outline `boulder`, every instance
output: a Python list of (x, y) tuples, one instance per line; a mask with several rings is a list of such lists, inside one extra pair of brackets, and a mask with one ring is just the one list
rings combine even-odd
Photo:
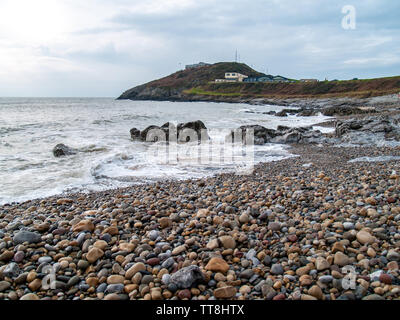
[(286, 111), (284, 110), (281, 111), (277, 113), (276, 112), (276, 116), (281, 117), (287, 117), (288, 115)]
[(139, 130), (136, 128), (132, 128), (130, 131), (131, 139), (134, 140), (141, 140), (141, 134), (140, 130)]
[(135, 141), (151, 142), (170, 141), (170, 134), (176, 135), (177, 141), (182, 143), (189, 142), (194, 142), (194, 140), (199, 142), (209, 140), (210, 138), (207, 131), (207, 128), (203, 122), (199, 120), (185, 123), (180, 123), (176, 126), (170, 122), (164, 123), (161, 127), (152, 125), (141, 131), (136, 128), (132, 128), (130, 131), (131, 138)]
[(400, 135), (399, 120), (397, 116), (390, 117), (384, 116), (376, 116), (374, 117), (369, 117), (361, 120), (357, 119), (351, 119), (343, 121), (337, 121), (335, 130), (337, 137), (342, 138), (351, 134), (360, 135), (360, 133), (364, 133), (370, 135), (379, 134), (383, 134), (385, 138), (391, 139), (400, 140)]
[(153, 142), (166, 141), (166, 134), (164, 130), (160, 127), (153, 125), (152, 125), (140, 132), (140, 135), (141, 141), (148, 142)]
[(355, 107), (353, 107), (345, 105), (340, 105), (338, 106), (332, 106), (324, 108), (321, 112), (324, 116), (330, 116), (328, 117), (335, 116), (346, 116), (356, 114), (363, 114), (367, 113), (376, 112), (375, 110), (369, 110), (371, 109), (365, 110)]
[(61, 157), (65, 156), (72, 155), (76, 154), (78, 152), (76, 150), (69, 147), (63, 144), (57, 144), (53, 149), (53, 155), (56, 157)]
[(207, 130), (207, 128), (203, 122), (199, 120), (191, 122), (183, 123), (178, 124), (177, 128), (178, 134), (178, 141), (181, 142), (188, 142), (188, 138), (189, 138), (186, 132), (190, 132), (189, 130), (196, 133), (198, 141), (203, 141), (208, 140), (210, 139)]
[(228, 141), (234, 141), (239, 138), (239, 141), (245, 141), (246, 137), (246, 132), (249, 130), (253, 130), (254, 134), (254, 144), (257, 145), (262, 145), (270, 142), (272, 138), (273, 138), (277, 135), (276, 130), (266, 128), (262, 126), (258, 125), (244, 125), (246, 126), (242, 126), (236, 130), (231, 132), (231, 134), (227, 137)]
[(316, 115), (318, 113), (315, 110), (311, 109), (302, 109), (298, 114), (298, 116), (304, 117), (308, 117)]
[(289, 113), (290, 114), (296, 114), (300, 112), (300, 110), (296, 109), (283, 109), (283, 110), (277, 113), (276, 112), (276, 116), (281, 117), (287, 117)]
[[(319, 143), (324, 142), (325, 139), (322, 133), (318, 130), (314, 130), (310, 127), (306, 127), (292, 128), (284, 126), (278, 126), (277, 130), (269, 129), (259, 125), (251, 125), (247, 126), (243, 126), (238, 129), (237, 130), (242, 133), (242, 141), (244, 141), (246, 137), (246, 130), (250, 129), (254, 130), (254, 145), (262, 145), (266, 143), (289, 144), (304, 144)], [(227, 139), (234, 140), (235, 134), (238, 135), (236, 130), (231, 132), (230, 136), (227, 137)]]

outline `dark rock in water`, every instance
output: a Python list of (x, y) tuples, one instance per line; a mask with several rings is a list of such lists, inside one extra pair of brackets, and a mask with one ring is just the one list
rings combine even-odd
[(176, 128), (173, 124), (167, 123), (163, 127), (168, 130), (167, 135), (169, 136), (171, 129), (177, 136), (177, 141), (182, 143), (186, 142), (205, 141), (209, 140), (210, 138), (208, 134), (207, 128), (203, 122), (199, 120), (191, 122), (183, 123), (179, 123)]
[(281, 111), (277, 113), (276, 112), (276, 116), (281, 117), (287, 117), (288, 115), (286, 111), (284, 110)]
[(272, 142), (282, 144), (284, 144), (299, 143), (302, 138), (302, 136), (300, 132), (295, 130), (292, 130), (285, 134), (275, 138)]
[(131, 138), (134, 140), (137, 140), (145, 142), (151, 142), (170, 141), (170, 135), (175, 136), (178, 142), (184, 142), (205, 141), (210, 139), (209, 134), (208, 136), (207, 128), (203, 122), (199, 120), (191, 122), (183, 123), (179, 123), (177, 127), (173, 124), (169, 122), (165, 123), (161, 127), (152, 125), (141, 131), (133, 127), (130, 131)]
[(209, 140), (209, 136), (207, 130), (207, 128), (203, 122), (199, 120), (197, 120), (197, 121), (178, 124), (177, 128), (178, 132), (178, 141), (181, 142), (189, 142), (189, 141), (193, 142), (192, 140), (196, 138), (191, 136), (191, 132), (196, 133), (197, 139), (199, 141), (204, 140), (202, 141)]
[(72, 155), (76, 154), (76, 150), (73, 149), (63, 144), (57, 144), (53, 149), (53, 155), (56, 157), (60, 157), (65, 156)]
[(276, 116), (274, 115), (276, 115), (276, 111), (271, 111), (267, 112), (263, 112), (263, 114), (270, 115)]
[(287, 144), (300, 143), (307, 144), (318, 143), (322, 142), (323, 138), (322, 133), (317, 130), (313, 130), (309, 127), (307, 128), (289, 128), (291, 129), (281, 131), (283, 135), (279, 135), (270, 141), (274, 143)]
[(13, 240), (14, 244), (21, 244), (25, 242), (32, 243), (37, 243), (41, 241), (41, 235), (37, 233), (23, 230), (21, 231), (20, 231), (14, 236)]
[(234, 141), (239, 140), (239, 142), (244, 141), (245, 141), (246, 137), (246, 132), (249, 130), (253, 130), (254, 134), (254, 144), (257, 145), (262, 145), (271, 141), (271, 139), (275, 137), (277, 133), (276, 134), (276, 130), (266, 128), (262, 126), (258, 125), (245, 125), (247, 126), (242, 126), (238, 129), (234, 131), (232, 131), (230, 135), (227, 137), (228, 141)]
[(304, 117), (308, 117), (316, 115), (317, 112), (315, 110), (311, 109), (302, 109), (298, 114), (298, 116)]
[(283, 110), (277, 113), (276, 112), (276, 116), (281, 117), (287, 117), (289, 113), (290, 114), (296, 114), (300, 112), (300, 110), (296, 109), (283, 109)]
[[(320, 143), (324, 141), (324, 138), (321, 132), (317, 130), (312, 130), (312, 127), (295, 128), (291, 128), (283, 126), (279, 126), (277, 130), (265, 128), (265, 127), (257, 125), (252, 125), (248, 126), (243, 126), (239, 128), (239, 142), (240, 140), (240, 132), (242, 132), (242, 140), (240, 141), (245, 141), (246, 135), (246, 130), (250, 129), (254, 130), (254, 145), (262, 145), (266, 143), (291, 144), (296, 143)], [(238, 139), (234, 136), (236, 132), (233, 131), (230, 136), (226, 137), (229, 139)]]
[(140, 130), (136, 129), (137, 128), (132, 128), (130, 131), (130, 133), (132, 140), (140, 140), (141, 138), (140, 134)]
[(167, 129), (172, 125), (173, 126), (175, 125), (169, 122), (166, 123), (161, 126), (161, 128), (166, 129)]
[(151, 142), (166, 141), (167, 139), (165, 130), (158, 126), (152, 125), (141, 131), (140, 136), (142, 141), (147, 142)]
[(191, 288), (195, 283), (200, 282), (205, 280), (204, 276), (202, 272), (198, 266), (190, 266), (179, 270), (171, 276), (170, 280), (169, 285), (174, 285), (178, 288), (180, 289), (184, 289)]

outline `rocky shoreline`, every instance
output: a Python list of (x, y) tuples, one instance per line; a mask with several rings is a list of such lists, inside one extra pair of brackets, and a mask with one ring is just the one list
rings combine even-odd
[[(159, 96), (155, 95), (150, 95), (146, 98), (141, 96), (139, 100), (163, 101), (182, 102), (204, 102), (227, 103), (238, 103), (258, 105), (273, 105), (321, 110), (330, 107), (346, 107), (347, 110), (354, 108), (375, 109), (381, 111), (385, 109), (392, 108), (397, 109), (400, 105), (400, 99), (397, 93), (396, 94), (388, 95), (364, 98), (348, 97), (345, 96), (340, 98), (336, 97), (319, 97), (309, 98), (298, 97), (288, 98), (262, 98), (234, 96), (194, 95)], [(137, 100), (133, 98), (130, 100)]]
[[(198, 180), (166, 181), (133, 187), (86, 194), (73, 194), (0, 206), (0, 299), (20, 300), (57, 299), (80, 300), (102, 299), (109, 300), (212, 299), (319, 300), (398, 300), (400, 296), (399, 260), (400, 232), (399, 166), (397, 161), (373, 162), (348, 162), (361, 157), (400, 156), (400, 148), (376, 147), (341, 148), (309, 145), (293, 145), (292, 150), (298, 157), (276, 162), (257, 165), (252, 175), (242, 176), (228, 173)], [(346, 274), (351, 267), (354, 274)], [(46, 287), (47, 281), (52, 287)]]

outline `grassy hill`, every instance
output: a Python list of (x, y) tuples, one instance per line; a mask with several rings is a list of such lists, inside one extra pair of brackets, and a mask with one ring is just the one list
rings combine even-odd
[(182, 70), (168, 76), (128, 90), (121, 95), (118, 99), (141, 99), (145, 100), (150, 99), (161, 100), (164, 98), (169, 98), (181, 96), (185, 90), (205, 85), (218, 78), (224, 78), (226, 72), (238, 72), (250, 76), (256, 77), (265, 75), (254, 70), (245, 64), (232, 62), (222, 62), (194, 69)]
[(303, 83), (299, 82), (293, 83), (244, 83), (222, 84), (213, 83), (194, 88), (183, 93), (190, 95), (230, 95), (235, 94), (236, 96), (249, 97), (280, 98), (298, 98), (321, 97), (355, 97), (364, 98), (392, 94), (400, 92), (400, 77), (391, 77), (387, 78), (382, 78), (363, 80), (333, 81), (323, 81), (316, 83)]
[(316, 83), (303, 83), (299, 82), (291, 83), (213, 83), (214, 79), (224, 78), (226, 72), (238, 72), (253, 77), (265, 75), (242, 63), (228, 62), (222, 62), (196, 69), (182, 70), (168, 76), (128, 90), (121, 95), (118, 99), (147, 100), (164, 100), (183, 101), (210, 100), (227, 101), (252, 98), (283, 98), (340, 97), (346, 96), (351, 97), (370, 97), (396, 93), (400, 92), (400, 77), (396, 77), (360, 80), (336, 81), (324, 81)]

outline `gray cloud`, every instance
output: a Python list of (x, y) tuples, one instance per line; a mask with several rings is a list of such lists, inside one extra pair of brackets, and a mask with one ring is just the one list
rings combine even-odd
[[(400, 23), (398, 18), (400, 3), (392, 0), (354, 0), (350, 1), (310, 0), (295, 1), (289, 0), (254, 0), (250, 2), (239, 0), (198, 1), (175, 2), (163, 2), (164, 7), (155, 1), (132, 1), (120, 0), (115, 2), (115, 11), (112, 15), (99, 12), (98, 16), (105, 16), (96, 24), (68, 32), (65, 42), (61, 41), (46, 43), (38, 53), (67, 61), (78, 69), (68, 70), (67, 66), (60, 71), (43, 72), (41, 79), (32, 84), (41, 95), (62, 95), (115, 96), (129, 87), (166, 75), (189, 63), (201, 61), (211, 62), (232, 61), (237, 48), (242, 61), (260, 70), (295, 78), (310, 77), (335, 79), (364, 78), (397, 75), (400, 69)], [(357, 11), (357, 29), (344, 31), (341, 26), (343, 5), (353, 4)], [(8, 89), (0, 94), (9, 95), (6, 91), (15, 92), (19, 90), (16, 83), (12, 91), (9, 84), (2, 87)], [(92, 0), (93, 10), (109, 1)], [(0, 87), (7, 81), (0, 73)], [(89, 85), (88, 81), (96, 81)]]

